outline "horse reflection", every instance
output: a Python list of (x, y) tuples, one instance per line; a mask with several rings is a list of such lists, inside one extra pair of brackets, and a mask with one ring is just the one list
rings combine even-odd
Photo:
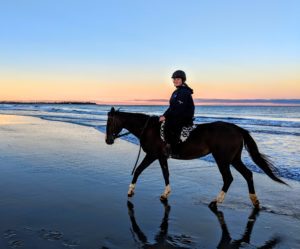
[[(140, 228), (137, 223), (135, 218), (134, 211), (134, 206), (129, 200), (127, 203), (129, 217), (132, 225), (133, 235), (134, 240), (136, 241), (134, 234), (136, 234), (139, 241), (142, 245), (141, 248), (152, 248), (150, 249), (159, 248), (165, 248), (169, 249), (176, 248), (178, 249), (183, 248), (189, 248), (192, 244), (190, 237), (184, 236), (175, 236), (173, 237), (168, 234), (168, 223), (170, 210), (171, 208), (167, 201), (161, 201), (164, 207), (164, 215), (161, 223), (160, 228), (154, 239), (155, 241), (154, 243), (150, 243), (147, 238), (147, 237)], [(182, 246), (178, 244), (186, 244), (186, 246)]]
[[(139, 241), (142, 245), (138, 248), (153, 248), (164, 248), (168, 249), (175, 248), (200, 248), (192, 242), (190, 237), (170, 236), (168, 233), (168, 223), (170, 210), (171, 208), (167, 201), (162, 201), (164, 208), (164, 215), (161, 223), (160, 228), (154, 239), (155, 241), (154, 243), (150, 243), (147, 237), (140, 228), (137, 223), (135, 218), (134, 211), (134, 206), (129, 200), (127, 203), (129, 217), (131, 222), (132, 228), (133, 239), (138, 243)], [(249, 217), (243, 234), (240, 239), (236, 240), (232, 239), (226, 223), (224, 217), (223, 212), (219, 211), (215, 205), (210, 205), (209, 207), (211, 211), (215, 214), (220, 224), (222, 231), (221, 238), (216, 248), (221, 249), (232, 249), (245, 248), (245, 244), (252, 246), (250, 243), (251, 236), (253, 229), (255, 223), (259, 214), (259, 209), (253, 208)], [(272, 238), (264, 243), (265, 244), (254, 248), (261, 249), (272, 249), (281, 242), (280, 237), (277, 236)], [(136, 240), (135, 234), (138, 238)]]
[[(219, 249), (234, 249), (243, 248), (246, 246), (242, 244), (245, 243), (250, 244), (250, 240), (252, 231), (257, 218), (259, 214), (259, 209), (255, 208), (254, 207), (248, 219), (248, 221), (244, 232), (241, 238), (237, 240), (233, 240), (227, 227), (224, 217), (223, 213), (215, 206), (209, 205), (211, 206), (209, 206), (211, 210), (216, 216), (217, 217), (221, 227), (222, 231), (222, 235), (219, 243), (217, 247)], [(266, 249), (270, 249), (275, 247), (276, 245), (280, 243), (280, 239), (279, 237), (275, 237), (271, 239), (267, 241), (266, 241), (264, 245), (256, 248)]]

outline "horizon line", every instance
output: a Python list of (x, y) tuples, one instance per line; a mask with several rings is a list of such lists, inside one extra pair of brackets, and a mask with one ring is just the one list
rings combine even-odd
[[(169, 99), (134, 99), (132, 100), (105, 100), (107, 101), (99, 100), (89, 100), (85, 101), (73, 100), (19, 100), (1, 101), (0, 99), (0, 104), (24, 104), (28, 103), (37, 104), (89, 104), (110, 105), (114, 104), (121, 105), (169, 105)], [(194, 101), (195, 105), (270, 105), (281, 106), (279, 105), (286, 106), (300, 106), (300, 99), (293, 98), (289, 99), (287, 98), (283, 99), (281, 98), (271, 99), (267, 98), (245, 99), (227, 99), (205, 98), (195, 98)]]

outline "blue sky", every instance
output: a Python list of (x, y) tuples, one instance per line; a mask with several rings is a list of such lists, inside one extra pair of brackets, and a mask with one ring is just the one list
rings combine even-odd
[(1, 11), (0, 20), (1, 35), (0, 44), (0, 72), (11, 79), (13, 73), (21, 74), (57, 75), (61, 74), (65, 77), (76, 74), (90, 75), (94, 80), (102, 77), (107, 81), (128, 84), (130, 78), (137, 83), (150, 78), (157, 84), (168, 79), (173, 70), (180, 68), (186, 70), (195, 84), (210, 79), (219, 74), (226, 78), (226, 83), (231, 81), (231, 75), (237, 71), (241, 78), (259, 70), (263, 71), (269, 80), (280, 70), (286, 75), (294, 80), (300, 80), (296, 72), (300, 65), (300, 1), (279, 1), (273, 0), (257, 1), (115, 1), (27, 1), (1, 1), (0, 6)]

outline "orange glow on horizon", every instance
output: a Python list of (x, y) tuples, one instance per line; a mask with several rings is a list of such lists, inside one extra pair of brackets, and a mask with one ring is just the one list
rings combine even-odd
[[(100, 75), (79, 73), (74, 75), (49, 73), (48, 74), (7, 72), (0, 74), (0, 101), (90, 101), (100, 103), (120, 103), (135, 104), (140, 103), (147, 104), (162, 103), (158, 100), (168, 100), (175, 88), (169, 76), (164, 78), (154, 77), (149, 77), (142, 74), (134, 78), (127, 75), (123, 80), (122, 76), (117, 75), (98, 77)], [(220, 75), (213, 75), (211, 71), (197, 75), (192, 75), (188, 79), (188, 83), (194, 90), (193, 98), (228, 99), (300, 99), (300, 77), (293, 69), (289, 75), (287, 70), (283, 70), (277, 75), (270, 72), (253, 76), (241, 72), (234, 75), (220, 70)], [(157, 100), (152, 102), (148, 100)]]

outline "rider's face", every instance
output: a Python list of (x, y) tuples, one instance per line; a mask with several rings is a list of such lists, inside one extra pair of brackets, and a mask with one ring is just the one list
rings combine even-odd
[(175, 87), (178, 87), (182, 85), (183, 83), (181, 78), (173, 78), (173, 83)]

